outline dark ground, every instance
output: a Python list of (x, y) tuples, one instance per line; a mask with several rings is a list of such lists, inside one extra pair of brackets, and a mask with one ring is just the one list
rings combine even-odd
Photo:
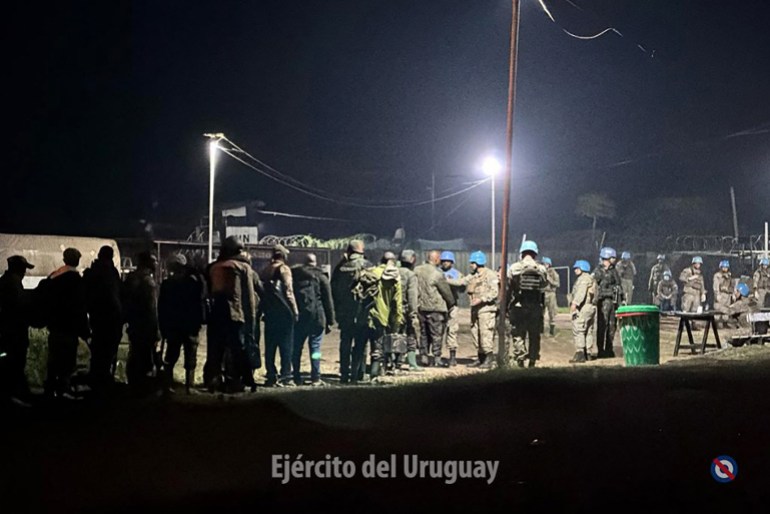
[[(294, 511), (398, 511), (402, 510), (465, 511), (476, 508), (513, 509), (524, 507), (551, 512), (596, 511), (601, 505), (617, 512), (666, 512), (701, 511), (766, 512), (770, 501), (770, 347), (744, 347), (651, 368), (589, 367), (499, 371), (412, 385), (281, 391), (242, 398), (218, 399), (209, 395), (138, 400), (125, 398), (98, 407), (86, 401), (3, 413), (2, 432), (4, 452), (0, 483), (3, 512), (145, 512), (162, 508), (175, 512), (259, 512), (269, 506)], [(437, 479), (296, 479), (284, 485), (271, 477), (271, 454), (282, 454), (320, 460), (327, 454), (361, 462), (371, 453), (383, 458), (414, 452), (427, 459), (500, 459), (499, 475), (491, 485), (479, 479), (463, 479), (450, 486)], [(734, 483), (718, 484), (710, 475), (710, 461), (726, 453), (737, 460), (740, 471)]]

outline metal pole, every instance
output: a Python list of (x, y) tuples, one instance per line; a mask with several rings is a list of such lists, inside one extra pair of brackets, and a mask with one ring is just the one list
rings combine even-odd
[(508, 238), (511, 191), (513, 130), (516, 84), (516, 61), (518, 49), (518, 32), (520, 9), (520, 0), (512, 0), (512, 5), (509, 62), (509, 77), (506, 134), (506, 171), (504, 179), (504, 194), (501, 237), (501, 283), (499, 300), (500, 312), (498, 319), (498, 366), (503, 367), (508, 363), (508, 351), (506, 343), (506, 330), (505, 317), (507, 313), (506, 299), (507, 295), (507, 272)]
[(495, 250), (496, 249), (495, 238), (495, 179), (494, 181), (495, 176), (494, 173), (491, 177), (491, 248), (490, 269), (495, 270)]
[(432, 195), (431, 202), (431, 228), (429, 237), (433, 237), (434, 230), (435, 224), (435, 171), (432, 171), (432, 176), (431, 195)]
[(770, 257), (770, 253), (767, 252), (769, 251), (768, 244), (768, 222), (765, 222), (764, 227), (764, 242), (765, 240), (764, 249), (764, 257), (766, 258)]
[(216, 156), (218, 141), (217, 139), (213, 139), (209, 143), (210, 179), (209, 184), (209, 198), (208, 221), (208, 262), (213, 262), (213, 237), (214, 215), (214, 199), (215, 177), (215, 172)]
[(732, 204), (733, 225), (734, 231), (734, 236), (737, 242), (739, 237), (738, 224), (736, 205), (735, 198), (734, 188), (730, 187), (731, 200)]

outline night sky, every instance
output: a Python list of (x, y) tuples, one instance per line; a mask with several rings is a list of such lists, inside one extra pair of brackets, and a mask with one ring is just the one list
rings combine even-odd
[[(431, 175), (435, 173), (437, 194), (458, 189), (484, 177), (478, 165), (485, 154), (504, 155), (510, 1), (503, 0), (378, 0), (137, 1), (10, 4), (5, 8), (6, 120), (11, 156), (1, 176), (0, 231), (113, 236), (134, 235), (142, 218), (185, 232), (207, 211), (208, 165), (204, 132), (222, 132), (247, 151), (283, 173), (337, 196), (370, 201), (406, 202), (430, 198)], [(763, 0), (732, 2), (704, 0), (547, 0), (557, 24), (551, 21), (535, 0), (522, 0), (513, 190), (512, 231), (543, 236), (589, 226), (574, 214), (578, 194), (603, 191), (617, 202), (621, 213), (641, 208), (652, 198), (706, 196), (716, 207), (702, 213), (709, 227), (730, 234), (729, 185), (736, 186), (741, 226), (757, 234), (770, 212), (770, 4)], [(437, 226), (430, 232), (430, 207), (377, 210), (333, 204), (296, 193), (225, 157), (217, 181), (217, 201), (224, 204), (261, 199), (273, 211), (351, 219), (355, 223), (308, 223), (309, 231), (328, 237), (364, 231), (390, 236), (402, 222), (410, 235), (448, 238), (489, 233), (489, 184), (437, 205)], [(619, 30), (588, 41), (568, 36), (562, 27), (579, 36), (594, 35), (611, 26)]]

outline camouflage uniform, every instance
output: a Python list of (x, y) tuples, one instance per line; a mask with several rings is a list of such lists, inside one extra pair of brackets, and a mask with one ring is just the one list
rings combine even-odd
[(760, 308), (755, 299), (751, 297), (741, 297), (731, 304), (727, 310), (729, 318), (730, 318), (737, 322), (738, 326), (742, 328), (748, 328), (749, 324), (747, 319), (746, 314), (758, 311)]
[(697, 270), (692, 266), (684, 269), (680, 274), (679, 279), (683, 284), (682, 311), (687, 312), (697, 312), (698, 308), (705, 300), (705, 296), (706, 292), (704, 279), (701, 270)]
[[(731, 273), (720, 270), (714, 274), (713, 280), (714, 300), (714, 308), (716, 311), (727, 312), (731, 301), (734, 288)], [(727, 322), (727, 316), (718, 316), (719, 321)]]
[(657, 287), (656, 296), (658, 299), (658, 304), (662, 311), (674, 311), (676, 308), (678, 292), (678, 286), (673, 279), (664, 279), (659, 282)]
[(416, 351), (420, 324), (418, 314), (418, 286), (414, 271), (403, 265), (399, 268), (402, 294), (402, 307), (405, 319), (401, 332), (405, 334), (407, 338), (407, 352)]
[(626, 304), (631, 304), (632, 302), (634, 287), (634, 279), (637, 271), (632, 260), (628, 259), (624, 259), (616, 264), (616, 269), (621, 279), (621, 283)]
[(613, 345), (616, 328), (616, 322), (615, 311), (617, 307), (623, 300), (623, 295), (620, 277), (612, 264), (606, 269), (600, 265), (593, 271), (593, 276), (597, 283), (597, 292), (594, 302), (597, 307), (597, 315), (596, 332), (598, 357), (614, 357)]
[(655, 305), (660, 305), (660, 300), (657, 296), (657, 286), (663, 278), (663, 275), (667, 270), (670, 274), (670, 268), (664, 263), (657, 263), (651, 268), (650, 275), (648, 282), (648, 290), (652, 296), (652, 300)]
[(454, 297), (455, 303), (448, 311), (445, 338), (446, 348), (451, 351), (456, 351), (458, 346), (457, 339), (457, 335), (459, 327), (459, 308), (457, 304), (459, 297), (460, 289), (456, 284), (463, 278), (461, 273), (456, 268), (452, 268), (443, 272), (449, 283)]
[(765, 304), (767, 295), (770, 291), (770, 268), (761, 265), (754, 273), (753, 278), (754, 294), (759, 308), (763, 308)]
[[(507, 278), (509, 283), (507, 305), (509, 318), (512, 326), (513, 346), (513, 357), (521, 367), (527, 357), (532, 367), (539, 358), (540, 346), (540, 336), (542, 328), (544, 304), (544, 292), (546, 285), (546, 268), (527, 255), (519, 261), (513, 264), (508, 271)], [(529, 349), (526, 348), (525, 339), (528, 339)]]
[(479, 356), (492, 354), (494, 350), (493, 342), (495, 333), (497, 309), (497, 299), (499, 292), (498, 277), (495, 272), (485, 267), (478, 267), (476, 272), (462, 279), (467, 284), (466, 291), (471, 301), (471, 330), (472, 340)]
[(548, 267), (546, 273), (545, 304), (547, 310), (551, 335), (554, 335), (555, 319), (558, 309), (557, 299), (556, 295), (560, 285), (560, 278), (557, 271), (550, 267)]
[(596, 308), (593, 302), (596, 295), (596, 281), (592, 275), (584, 272), (577, 279), (573, 287), (571, 297), (571, 304), (575, 305), (577, 310), (572, 313), (572, 325), (573, 339), (575, 346), (576, 352), (580, 353), (584, 352), (587, 357), (591, 354), (593, 346), (593, 339), (589, 335), (594, 324)]

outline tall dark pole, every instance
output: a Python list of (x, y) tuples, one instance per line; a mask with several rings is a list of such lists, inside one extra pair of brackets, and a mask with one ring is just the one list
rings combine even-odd
[(506, 342), (506, 330), (505, 317), (507, 313), (506, 297), (507, 293), (508, 243), (510, 205), (511, 195), (513, 131), (516, 85), (516, 74), (518, 46), (518, 35), (520, 11), (520, 0), (512, 0), (512, 12), (510, 38), (508, 99), (507, 109), (506, 146), (506, 171), (504, 175), (504, 193), (501, 234), (501, 283), (499, 300), (500, 310), (500, 315), (498, 319), (498, 367), (505, 367), (508, 363), (508, 350)]

